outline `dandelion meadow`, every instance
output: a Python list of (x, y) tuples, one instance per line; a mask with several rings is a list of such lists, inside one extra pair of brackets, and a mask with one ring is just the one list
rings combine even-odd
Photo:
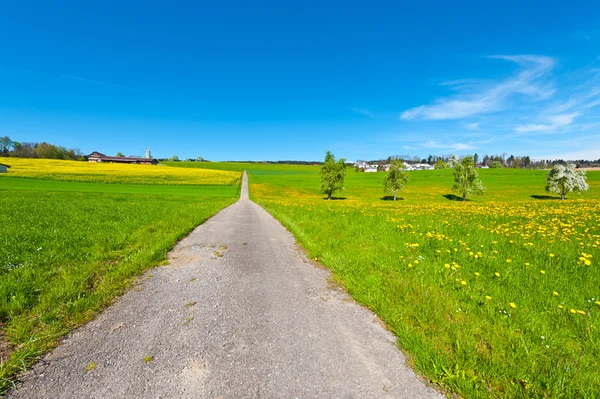
[(34, 159), (23, 160), (10, 158), (1, 160), (13, 166), (8, 173), (0, 177), (0, 392), (10, 386), (12, 378), (41, 354), (53, 347), (59, 337), (88, 320), (131, 285), (143, 271), (164, 261), (169, 250), (195, 227), (238, 198), (239, 186), (230, 184), (240, 181), (240, 173), (185, 170), (158, 166), (132, 165), (106, 165)]
[(271, 175), (262, 168), (256, 174), (250, 168), (251, 196), (282, 222), (297, 238), (311, 256), (332, 270), (336, 280), (346, 288), (354, 298), (377, 313), (397, 336), (410, 361), (419, 372), (447, 391), (471, 398), (559, 397), (572, 398), (591, 398), (600, 396), (600, 224), (600, 172), (588, 172), (589, 192), (579, 195), (570, 193), (564, 202), (544, 192), (546, 171), (511, 170), (481, 170), (480, 177), (487, 189), (486, 195), (467, 202), (457, 201), (451, 190), (452, 170), (409, 171), (409, 182), (399, 195), (400, 201), (391, 201), (383, 190), (383, 173), (357, 173), (348, 169), (345, 191), (336, 193), (337, 200), (327, 201), (319, 191), (318, 167), (296, 167), (290, 175), (275, 166)]

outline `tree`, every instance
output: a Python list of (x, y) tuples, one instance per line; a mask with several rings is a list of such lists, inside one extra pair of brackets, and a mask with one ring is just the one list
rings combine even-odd
[(174, 155), (167, 160), (173, 162), (177, 162), (179, 161), (179, 157), (176, 155)]
[(3, 156), (8, 156), (9, 152), (14, 148), (14, 144), (12, 140), (7, 136), (3, 137), (0, 137), (0, 155)]
[(199, 162), (204, 162), (204, 158), (202, 156), (198, 156), (197, 158), (196, 156), (196, 161)]
[(554, 165), (547, 175), (546, 182), (546, 192), (560, 194), (562, 200), (564, 200), (567, 193), (573, 191), (578, 192), (587, 191), (589, 187), (586, 181), (586, 171), (575, 171), (575, 164), (569, 163), (566, 166), (561, 164)]
[(405, 170), (405, 166), (403, 162), (398, 160), (393, 160), (390, 165), (389, 169), (383, 182), (384, 186), (384, 191), (393, 193), (394, 201), (396, 201), (397, 197), (397, 192), (402, 190), (403, 186), (408, 182), (408, 178), (407, 174)]
[(441, 158), (437, 160), (434, 165), (434, 169), (446, 169), (447, 167), (447, 165)]
[(330, 200), (334, 192), (344, 189), (344, 183), (346, 168), (345, 159), (343, 158), (336, 161), (334, 155), (329, 151), (327, 151), (323, 165), (320, 172), (321, 176), (321, 187), (320, 189), (323, 194), (327, 194), (327, 199)]
[(484, 193), (485, 189), (482, 183), (478, 178), (478, 176), (472, 156), (467, 156), (457, 163), (454, 168), (454, 184), (452, 188), (453, 190), (461, 195), (464, 202), (467, 196), (474, 195), (480, 195)]
[(118, 152), (116, 156), (119, 157), (124, 157), (124, 154), (122, 152)]
[(479, 157), (479, 156), (476, 152), (473, 157), (474, 163), (476, 167), (478, 165)]
[(491, 168), (502, 168), (503, 166), (500, 160), (495, 160), (491, 162), (490, 167)]

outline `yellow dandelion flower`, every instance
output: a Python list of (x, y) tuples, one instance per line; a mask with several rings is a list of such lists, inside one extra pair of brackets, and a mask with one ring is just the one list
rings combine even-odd
[(577, 310), (577, 313), (584, 315), (586, 315), (586, 312), (582, 310)]
[(486, 300), (490, 300), (493, 298), (491, 296), (487, 296), (486, 294), (485, 298)]
[(476, 275), (474, 276), (478, 276), (476, 277), (480, 276), (480, 273), (478, 272), (473, 273)]
[(599, 306), (600, 306), (600, 301), (596, 301), (595, 304)]
[(461, 286), (462, 284), (463, 286), (468, 284), (467, 283), (465, 280), (462, 280), (461, 282)]
[(553, 257), (556, 256), (552, 253), (548, 255), (551, 257)]
[(545, 274), (545, 270), (540, 270), (541, 275), (542, 274)]
[(450, 268), (450, 264), (447, 264), (447, 263), (443, 266), (448, 269)]
[(573, 314), (575, 314), (578, 312), (574, 309), (569, 309), (569, 312)]
[(553, 296), (559, 296), (559, 293), (556, 291), (554, 291), (553, 294)]
[(562, 305), (558, 305), (559, 310), (560, 309), (564, 309), (564, 306)]
[(584, 262), (584, 264), (588, 266), (591, 265), (591, 261), (588, 259), (586, 259), (582, 262)]
[(512, 301), (511, 303), (510, 301), (509, 306), (514, 309), (515, 308), (518, 306), (514, 303)]
[(507, 258), (506, 263), (511, 263), (512, 261), (512, 259), (508, 259)]
[(496, 277), (500, 277), (500, 273), (499, 272), (495, 272), (494, 274)]

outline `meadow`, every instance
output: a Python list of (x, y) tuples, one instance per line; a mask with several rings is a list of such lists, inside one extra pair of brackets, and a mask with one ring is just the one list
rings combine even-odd
[(411, 180), (400, 194), (401, 201), (390, 201), (382, 186), (383, 173), (357, 173), (349, 169), (346, 178), (346, 190), (337, 194), (336, 200), (328, 201), (319, 192), (319, 167), (234, 164), (230, 168), (246, 168), (249, 172), (251, 197), (282, 222), (298, 239), (310, 256), (332, 270), (336, 281), (345, 287), (354, 298), (377, 313), (397, 336), (399, 344), (416, 370), (447, 392), (470, 398), (594, 398), (600, 396), (600, 269), (600, 172), (588, 172), (589, 191), (581, 195), (570, 194), (564, 202), (544, 192), (545, 171), (504, 169), (479, 171), (488, 192), (467, 202), (457, 201), (450, 189), (453, 179), (451, 170), (419, 171), (408, 172)]
[(13, 166), (8, 173), (0, 176), (0, 267), (0, 393), (9, 387), (14, 376), (29, 365), (40, 355), (53, 347), (61, 336), (90, 319), (132, 285), (143, 271), (165, 262), (167, 253), (177, 242), (205, 220), (236, 200), (239, 194), (240, 173), (190, 170), (182, 173), (174, 168), (156, 166), (154, 171), (143, 165), (106, 165), (44, 160), (17, 160), (10, 158), (0, 160)]

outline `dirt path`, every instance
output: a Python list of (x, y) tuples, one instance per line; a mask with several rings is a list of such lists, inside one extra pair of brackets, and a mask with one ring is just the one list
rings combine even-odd
[(145, 276), (139, 288), (131, 290), (95, 320), (79, 329), (37, 365), (19, 388), (8, 395), (12, 398), (381, 398), (439, 398), (443, 397), (429, 388), (407, 368), (391, 334), (383, 328), (371, 312), (357, 305), (343, 292), (328, 285), (329, 272), (313, 267), (297, 248), (293, 236), (259, 206), (247, 199), (247, 180), (244, 176), (241, 199), (208, 221), (179, 243), (170, 256), (170, 265), (154, 269)]

